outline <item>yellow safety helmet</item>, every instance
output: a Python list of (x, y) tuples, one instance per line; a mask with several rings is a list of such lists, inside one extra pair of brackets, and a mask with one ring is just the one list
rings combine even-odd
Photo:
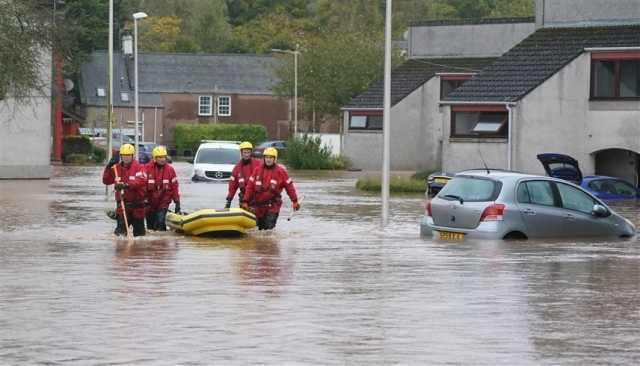
[(246, 141), (244, 142), (242, 142), (239, 146), (240, 150), (249, 149), (253, 150), (253, 146), (250, 142)]
[(163, 146), (156, 146), (152, 151), (152, 158), (162, 157), (166, 157), (167, 155), (167, 151), (165, 147)]
[(277, 159), (278, 155), (278, 151), (274, 148), (273, 147), (269, 147), (265, 149), (263, 153), (263, 156), (271, 156)]
[(119, 152), (121, 156), (122, 155), (135, 155), (135, 149), (133, 145), (129, 144), (123, 144), (120, 148)]

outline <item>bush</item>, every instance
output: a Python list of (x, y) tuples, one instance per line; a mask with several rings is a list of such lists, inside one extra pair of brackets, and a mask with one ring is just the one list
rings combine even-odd
[(347, 158), (343, 156), (333, 156), (330, 147), (323, 146), (319, 137), (314, 138), (304, 134), (303, 137), (290, 139), (287, 144), (286, 159), (288, 165), (295, 169), (344, 169), (349, 166), (349, 162)]
[(73, 153), (65, 156), (64, 161), (64, 162), (68, 164), (81, 165), (87, 164), (88, 160), (89, 160), (89, 156), (85, 154), (79, 154)]
[(62, 157), (64, 161), (67, 161), (66, 156), (73, 154), (82, 154), (87, 155), (91, 154), (94, 149), (93, 145), (91, 141), (88, 137), (84, 136), (77, 136), (64, 136), (62, 143)]
[(178, 155), (183, 155), (186, 150), (192, 155), (196, 152), (202, 140), (250, 141), (255, 144), (265, 141), (267, 138), (267, 132), (265, 126), (254, 124), (241, 124), (208, 124), (204, 125), (184, 124), (178, 124), (175, 129), (175, 143)]
[(92, 153), (91, 158), (94, 162), (99, 163), (103, 162), (106, 158), (106, 150), (98, 147), (96, 147), (94, 145)]
[[(390, 191), (398, 193), (402, 192), (405, 193), (424, 193), (426, 189), (425, 181), (416, 179), (412, 177), (394, 176), (390, 180)], [(356, 183), (356, 188), (363, 191), (381, 192), (381, 177), (374, 177), (368, 176), (359, 179)]]

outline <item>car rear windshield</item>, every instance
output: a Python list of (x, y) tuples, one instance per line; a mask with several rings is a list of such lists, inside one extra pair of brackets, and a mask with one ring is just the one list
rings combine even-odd
[(240, 158), (240, 151), (237, 149), (203, 149), (198, 152), (197, 157), (195, 163), (216, 164), (236, 164)]
[(443, 189), (439, 193), (437, 197), (450, 200), (461, 199), (470, 202), (479, 202), (494, 201), (500, 193), (501, 183), (490, 179), (470, 177), (455, 177), (445, 185)]

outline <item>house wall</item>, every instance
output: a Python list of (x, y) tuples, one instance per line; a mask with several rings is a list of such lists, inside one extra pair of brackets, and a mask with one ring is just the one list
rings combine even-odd
[(515, 169), (541, 173), (542, 169), (534, 155), (541, 152), (555, 152), (569, 154), (578, 160), (585, 176), (595, 174), (595, 153), (604, 150), (616, 148), (640, 152), (640, 101), (589, 101), (590, 69), (590, 53), (584, 53), (525, 97), (518, 106), (514, 132), (516, 136), (515, 146)]
[[(269, 137), (274, 138), (285, 139), (289, 137), (289, 130), (283, 128), (280, 122), (289, 120), (289, 104), (288, 99), (269, 95), (231, 95), (231, 116), (226, 117), (220, 116), (216, 117), (219, 123), (259, 123), (265, 126)], [(165, 108), (164, 117), (163, 133), (165, 141), (168, 145), (174, 145), (175, 141), (174, 129), (178, 123), (215, 123), (216, 116), (198, 116), (198, 104), (200, 95), (214, 95), (212, 94), (162, 94), (162, 102)]]
[[(155, 127), (156, 142), (160, 144), (166, 144), (163, 134), (163, 108), (139, 107), (141, 122), (144, 117), (144, 136), (142, 141), (154, 142), (154, 129)], [(105, 107), (97, 106), (87, 106), (85, 109), (85, 123), (84, 127), (91, 128), (107, 128), (107, 115)], [(135, 112), (134, 108), (128, 107), (114, 107), (114, 128), (134, 128), (133, 123), (128, 123), (135, 120)]]
[(410, 27), (409, 36), (409, 58), (437, 57), (496, 57), (501, 55), (535, 31), (535, 23), (505, 23), (500, 24), (457, 25), (443, 26), (418, 26)]
[[(621, 149), (639, 153), (640, 149), (640, 101), (589, 101), (590, 69), (590, 53), (584, 53), (522, 99), (513, 109), (513, 161), (512, 168), (517, 171), (545, 175), (543, 167), (536, 158), (537, 154), (548, 152), (567, 154), (577, 159), (584, 175), (595, 175), (596, 153), (611, 149)], [(478, 152), (481, 152), (488, 165), (495, 168), (507, 168), (507, 140), (448, 139), (450, 127), (450, 108), (446, 107), (444, 115), (445, 124), (444, 167), (446, 171), (454, 172), (481, 166)], [(608, 167), (618, 173), (622, 169), (619, 163)], [(629, 178), (634, 175), (635, 167), (629, 165)], [(627, 176), (621, 173), (616, 176)]]
[(536, 0), (536, 23), (537, 27), (548, 27), (571, 26), (605, 24), (611, 24), (638, 23), (640, 20), (640, 5), (638, 0)]
[[(436, 170), (439, 165), (440, 138), (442, 125), (438, 106), (440, 89), (439, 78), (435, 77), (413, 92), (393, 107), (391, 111), (391, 140), (390, 144), (391, 156), (390, 166), (392, 170)], [(354, 131), (348, 129), (349, 117), (349, 111), (344, 112), (344, 153), (351, 161), (356, 168), (368, 170), (380, 170), (382, 165), (383, 136), (381, 131)]]
[[(50, 89), (46, 88), (46, 95), (33, 95), (28, 103), (22, 104), (11, 98), (0, 100), (0, 145), (0, 179), (50, 179), (50, 163), (52, 146), (51, 113), (51, 98)], [(43, 58), (42, 65), (41, 79), (44, 85), (50, 85), (51, 61), (48, 56)]]

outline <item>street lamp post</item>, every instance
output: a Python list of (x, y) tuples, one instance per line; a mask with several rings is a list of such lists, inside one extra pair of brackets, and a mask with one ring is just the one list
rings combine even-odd
[(139, 155), (138, 151), (139, 141), (138, 135), (139, 131), (139, 96), (138, 73), (138, 32), (137, 23), (138, 19), (143, 19), (147, 17), (147, 14), (143, 12), (138, 12), (133, 14), (134, 24), (134, 90), (134, 102), (135, 124), (134, 132), (135, 156), (136, 161)]
[(296, 44), (295, 50), (270, 49), (272, 52), (285, 53), (289, 54), (293, 54), (294, 58), (294, 138), (297, 134), (298, 116), (298, 101), (297, 103), (298, 95), (298, 56), (300, 52), (299, 49), (299, 44)]

